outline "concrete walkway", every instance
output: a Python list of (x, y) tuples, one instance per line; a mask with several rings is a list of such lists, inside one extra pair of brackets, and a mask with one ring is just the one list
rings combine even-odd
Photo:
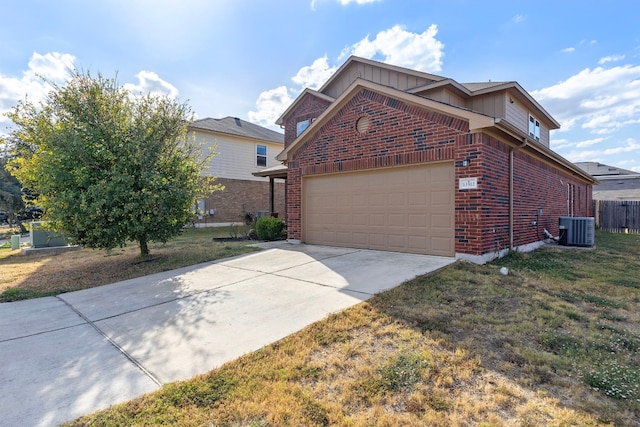
[(262, 245), (267, 249), (261, 252), (125, 281), (96, 288), (33, 300), (0, 304), (0, 426), (51, 426), (158, 389), (163, 384), (192, 377), (280, 339), (332, 313), (354, 305), (417, 275), (433, 271), (453, 262), (452, 258), (319, 246), (295, 245), (280, 242)]

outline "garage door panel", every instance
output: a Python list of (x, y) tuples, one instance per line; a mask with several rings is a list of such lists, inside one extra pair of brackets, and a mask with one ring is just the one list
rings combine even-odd
[(433, 237), (431, 240), (431, 250), (433, 254), (446, 256), (454, 251), (451, 240), (447, 238), (443, 238)]
[(383, 226), (387, 225), (385, 219), (386, 215), (382, 213), (371, 213), (369, 216), (369, 225), (373, 227), (378, 226)]
[(422, 190), (423, 191), (407, 191), (407, 200), (408, 198), (407, 204), (411, 206), (424, 206), (429, 203), (428, 194), (426, 191)]
[(452, 228), (452, 219), (450, 215), (444, 214), (432, 214), (430, 217), (430, 224), (432, 228), (437, 228), (449, 230)]
[(368, 243), (368, 233), (362, 232), (355, 232), (353, 233), (352, 234), (352, 239), (354, 244), (361, 247), (367, 245)]
[(427, 227), (428, 225), (428, 218), (426, 214), (412, 214), (408, 215), (408, 226), (413, 227)]
[(368, 222), (368, 215), (364, 214), (353, 214), (351, 217), (351, 224), (354, 226), (366, 226)]
[(351, 225), (352, 216), (347, 213), (337, 213), (335, 216), (336, 225), (347, 225), (347, 226)]
[(391, 227), (397, 226), (402, 227), (407, 226), (406, 221), (407, 215), (405, 214), (389, 214), (388, 217), (388, 225)]
[(431, 193), (431, 204), (434, 205), (442, 205), (447, 206), (451, 205), (452, 199), (451, 191), (435, 191)]
[(408, 247), (413, 251), (422, 253), (426, 252), (429, 248), (428, 243), (427, 245), (428, 240), (426, 237), (412, 236), (408, 236)]
[(391, 189), (393, 192), (388, 195), (388, 199), (387, 200), (389, 204), (396, 207), (405, 206), (406, 204), (406, 196), (407, 196), (405, 192), (407, 190), (399, 189)]
[(393, 248), (402, 249), (406, 247), (406, 240), (407, 236), (402, 235), (390, 234), (387, 241), (389, 246), (389, 247)]
[(454, 179), (453, 164), (443, 164), (412, 166), (308, 177), (303, 177), (302, 200), (302, 240), (309, 243), (356, 247), (452, 256), (454, 252)]
[(368, 198), (368, 202), (369, 206), (374, 207), (382, 207), (386, 206), (386, 193), (373, 192), (369, 194)]

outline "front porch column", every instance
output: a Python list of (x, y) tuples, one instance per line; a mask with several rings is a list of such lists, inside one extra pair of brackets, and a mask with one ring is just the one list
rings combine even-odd
[(269, 187), (270, 207), (270, 214), (274, 213), (275, 212), (274, 193), (274, 183), (275, 179), (273, 177), (269, 177)]

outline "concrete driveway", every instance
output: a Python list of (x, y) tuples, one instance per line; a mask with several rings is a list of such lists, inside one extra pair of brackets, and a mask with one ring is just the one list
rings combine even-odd
[(47, 426), (54, 425), (158, 389), (163, 384), (192, 377), (280, 339), (332, 313), (354, 305), (418, 275), (434, 271), (453, 262), (450, 258), (354, 249), (279, 243), (261, 244), (266, 249), (261, 252), (125, 281), (96, 288), (28, 301), (0, 304), (0, 426)]

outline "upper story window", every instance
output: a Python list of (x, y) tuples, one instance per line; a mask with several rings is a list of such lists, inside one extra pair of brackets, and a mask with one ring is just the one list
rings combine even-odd
[(256, 145), (256, 162), (257, 166), (266, 167), (267, 163), (267, 147), (264, 145)]
[(296, 137), (300, 135), (302, 133), (308, 128), (311, 122), (311, 120), (305, 120), (301, 121), (298, 121), (297, 124), (296, 133)]
[(540, 141), (540, 123), (537, 119), (530, 115), (529, 118), (529, 135), (537, 141)]

